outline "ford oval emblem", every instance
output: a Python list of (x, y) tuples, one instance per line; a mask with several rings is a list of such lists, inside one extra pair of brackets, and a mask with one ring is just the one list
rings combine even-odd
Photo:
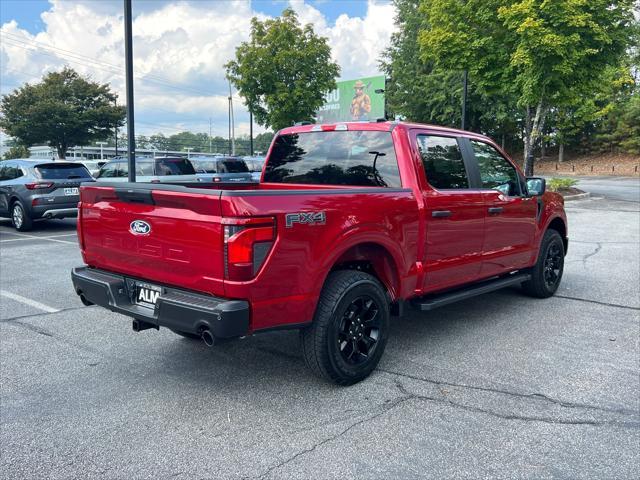
[(150, 234), (151, 230), (151, 226), (147, 222), (140, 220), (133, 220), (130, 225), (130, 232), (135, 235), (146, 235)]

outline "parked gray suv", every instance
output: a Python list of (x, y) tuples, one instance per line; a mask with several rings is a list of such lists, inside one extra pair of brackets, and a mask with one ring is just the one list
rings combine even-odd
[(49, 161), (26, 159), (13, 159), (0, 162), (0, 217), (10, 217), (13, 225), (18, 231), (27, 231), (31, 229), (34, 220), (73, 217), (77, 216), (77, 205), (79, 201), (79, 187), (81, 182), (89, 182), (94, 181), (86, 167), (79, 163), (60, 161)]

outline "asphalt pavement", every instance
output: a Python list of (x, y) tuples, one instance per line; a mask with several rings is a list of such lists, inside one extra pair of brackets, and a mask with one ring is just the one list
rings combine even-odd
[[(570, 243), (563, 282), (557, 296), (543, 301), (529, 298), (511, 288), (438, 309), (428, 314), (411, 313), (393, 322), (391, 337), (379, 367), (367, 381), (345, 389), (313, 378), (304, 367), (296, 331), (273, 332), (209, 348), (201, 342), (184, 339), (165, 329), (133, 333), (130, 319), (97, 307), (84, 307), (73, 292), (68, 271), (81, 263), (73, 220), (43, 222), (28, 234), (19, 234), (0, 222), (0, 475), (4, 478), (173, 478), (319, 478), (437, 478), (635, 478), (640, 470), (640, 202), (640, 185), (610, 179), (581, 181), (580, 189), (594, 188), (592, 199), (567, 203)], [(624, 190), (606, 198), (608, 181)]]

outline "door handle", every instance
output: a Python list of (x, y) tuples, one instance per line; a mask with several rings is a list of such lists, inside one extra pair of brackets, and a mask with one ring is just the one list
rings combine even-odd
[(451, 211), (447, 210), (441, 210), (439, 211), (432, 211), (432, 217), (437, 218), (443, 218), (450, 217), (451, 215)]
[(498, 214), (503, 212), (503, 207), (489, 207), (488, 209), (488, 213), (491, 214)]

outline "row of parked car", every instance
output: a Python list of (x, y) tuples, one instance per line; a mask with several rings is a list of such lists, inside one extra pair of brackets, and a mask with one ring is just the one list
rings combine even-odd
[[(120, 157), (111, 160), (101, 165), (94, 161), (78, 161), (74, 162), (25, 159), (16, 159), (0, 162), (0, 217), (10, 218), (14, 227), (20, 231), (31, 230), (34, 221), (56, 218), (76, 217), (80, 183), (94, 181), (128, 181), (128, 159)], [(259, 182), (264, 161), (264, 157), (238, 157), (226, 156), (185, 158), (176, 156), (162, 156), (160, 157), (136, 157), (136, 181), (154, 183), (173, 182), (211, 182), (215, 183), (236, 182)]]

